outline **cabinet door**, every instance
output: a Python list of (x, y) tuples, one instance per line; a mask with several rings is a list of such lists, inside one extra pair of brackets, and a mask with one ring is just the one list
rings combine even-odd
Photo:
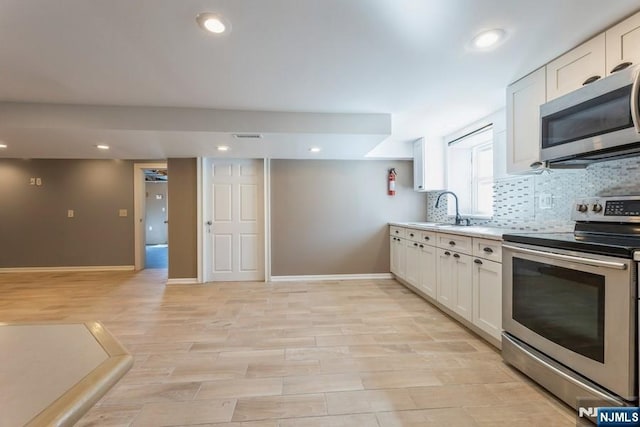
[(472, 321), (473, 295), (473, 289), (472, 278), (473, 270), (472, 257), (468, 255), (455, 253), (453, 257), (454, 262), (452, 267), (454, 278), (454, 294), (455, 298), (454, 311), (468, 321)]
[(437, 301), (439, 302), (448, 308), (453, 309), (454, 307), (454, 295), (455, 288), (453, 282), (454, 277), (453, 274), (453, 259), (452, 252), (444, 249), (436, 249), (437, 253)]
[(546, 92), (546, 79), (545, 68), (543, 67), (514, 83), (507, 88), (507, 144), (506, 148), (507, 158), (506, 171), (510, 174), (526, 172), (540, 166), (540, 112), (539, 107), (545, 102)]
[(390, 271), (395, 275), (403, 279), (405, 278), (405, 247), (404, 240), (397, 237), (392, 236), (390, 243), (391, 243), (390, 250)]
[(445, 189), (444, 180), (445, 173), (444, 166), (444, 145), (441, 140), (429, 141), (428, 143), (424, 138), (420, 138), (413, 143), (413, 150), (414, 190), (422, 192), (427, 191), (441, 190)]
[(550, 63), (546, 65), (547, 75), (547, 101), (551, 100), (577, 89), (581, 87), (590, 79), (597, 77), (601, 78), (606, 76), (605, 51), (605, 33), (603, 33), (568, 52)]
[(436, 248), (432, 246), (421, 244), (420, 246), (421, 250), (420, 265), (420, 282), (418, 287), (427, 295), (434, 299), (437, 299), (437, 280), (436, 269), (437, 257)]
[(617, 25), (606, 31), (606, 69), (608, 74), (611, 74), (615, 68), (624, 63), (630, 63), (633, 65), (640, 64), (640, 13), (635, 14)]
[(418, 191), (421, 192), (426, 191), (425, 180), (425, 170), (424, 166), (425, 156), (425, 146), (424, 139), (420, 138), (413, 143), (413, 162), (414, 184), (414, 191)]
[(412, 241), (406, 240), (405, 243), (405, 255), (406, 263), (405, 274), (404, 279), (410, 284), (418, 288), (420, 281), (420, 265), (421, 251), (418, 243)]
[(473, 292), (474, 298), (473, 323), (481, 329), (497, 339), (501, 340), (502, 302), (502, 264), (477, 258), (474, 260), (473, 279)]

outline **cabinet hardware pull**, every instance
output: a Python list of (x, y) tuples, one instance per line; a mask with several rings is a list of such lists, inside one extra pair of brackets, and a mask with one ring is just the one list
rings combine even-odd
[(480, 265), (484, 263), (479, 259), (475, 259), (474, 262), (475, 263)]
[(414, 237), (414, 234), (412, 233), (411, 232), (410, 237)]
[(456, 245), (455, 241), (449, 241), (449, 245), (454, 246)]
[(423, 246), (421, 243), (420, 248), (424, 248), (424, 244)]
[(538, 168), (542, 166), (544, 164), (541, 162), (538, 161), (534, 162), (530, 164), (530, 168)]
[(486, 247), (482, 250), (485, 252), (490, 254), (494, 252), (491, 248), (487, 247)]
[(455, 257), (453, 258), (460, 258), (460, 256), (461, 255), (457, 254), (452, 255)]
[(397, 230), (394, 231), (396, 232), (394, 233), (399, 234), (399, 231)]
[(634, 63), (630, 62), (624, 62), (620, 64), (619, 64), (610, 71), (610, 73), (614, 73), (625, 69), (632, 65)]
[(429, 240), (431, 239), (427, 236), (424, 236), (424, 239), (428, 241)]
[(445, 250), (444, 255), (450, 256), (452, 254), (450, 252), (446, 251)]
[(418, 246), (418, 244), (416, 243), (412, 244), (415, 246)]
[(583, 82), (582, 86), (585, 86), (594, 82), (600, 79), (602, 77), (598, 75), (595, 75), (590, 77)]

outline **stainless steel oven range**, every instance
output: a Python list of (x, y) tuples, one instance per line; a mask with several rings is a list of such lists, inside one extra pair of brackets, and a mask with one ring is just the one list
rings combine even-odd
[(640, 196), (586, 198), (575, 202), (572, 218), (576, 221), (574, 233), (508, 234), (504, 236), (503, 251), (503, 329), (502, 353), (505, 361), (520, 370), (576, 409), (581, 398), (594, 398), (615, 405), (632, 405), (638, 402), (638, 327), (638, 262), (640, 258)]

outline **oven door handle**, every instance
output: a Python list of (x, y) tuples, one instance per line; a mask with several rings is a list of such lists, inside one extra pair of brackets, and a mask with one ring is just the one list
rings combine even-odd
[(509, 249), (518, 252), (528, 254), (541, 256), (554, 259), (579, 263), (593, 266), (602, 267), (620, 270), (624, 270), (627, 269), (627, 264), (617, 262), (605, 261), (589, 258), (558, 254), (543, 251), (521, 248), (520, 247), (503, 244), (503, 248)]

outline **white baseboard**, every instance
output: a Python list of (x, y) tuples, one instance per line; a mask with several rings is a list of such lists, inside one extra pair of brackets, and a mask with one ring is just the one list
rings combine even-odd
[(379, 273), (375, 274), (350, 274), (328, 275), (319, 275), (275, 276), (270, 277), (272, 282), (294, 281), (321, 281), (344, 280), (372, 280), (391, 279), (394, 277), (389, 273)]
[(199, 283), (197, 279), (198, 278), (170, 278), (169, 280), (168, 278), (166, 284), (169, 285), (193, 284), (197, 284)]
[(87, 272), (110, 271), (134, 271), (134, 265), (119, 265), (117, 266), (71, 266), (49, 267), (18, 267), (0, 268), (0, 273), (19, 273), (42, 272)]

